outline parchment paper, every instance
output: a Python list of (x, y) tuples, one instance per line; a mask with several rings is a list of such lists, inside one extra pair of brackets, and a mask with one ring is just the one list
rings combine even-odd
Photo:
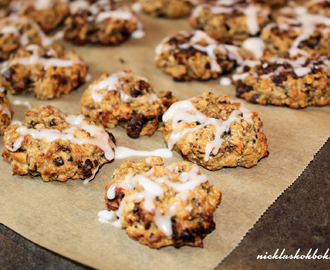
[[(124, 231), (111, 225), (98, 222), (98, 211), (107, 209), (103, 197), (104, 188), (109, 181), (111, 173), (122, 163), (129, 159), (117, 160), (102, 167), (93, 181), (86, 185), (79, 180), (70, 180), (65, 183), (55, 182), (44, 183), (40, 176), (33, 179), (28, 176), (12, 176), (11, 165), (1, 157), (0, 161), (1, 180), (0, 197), (0, 222), (32, 241), (55, 252), (84, 264), (101, 269), (212, 269), (234, 248), (272, 202), (296, 179), (326, 140), (330, 134), (329, 118), (330, 114), (330, 106), (320, 108), (313, 107), (297, 110), (282, 107), (254, 105), (245, 102), (247, 108), (258, 112), (264, 124), (264, 131), (268, 140), (270, 156), (260, 161), (258, 165), (250, 169), (238, 168), (228, 168), (213, 172), (202, 169), (207, 174), (209, 181), (223, 192), (222, 202), (215, 214), (216, 230), (205, 238), (203, 249), (199, 248), (183, 247), (179, 249), (168, 247), (157, 250), (151, 249), (129, 238)], [(157, 19), (141, 15), (146, 34), (143, 39), (132, 39), (117, 47), (106, 47), (89, 45), (82, 47), (75, 47), (65, 42), (61, 42), (68, 48), (74, 48), (84, 59), (89, 66), (92, 79), (97, 79), (103, 72), (112, 73), (129, 68), (139, 75), (149, 79), (156, 91), (171, 90), (180, 99), (186, 99), (210, 90), (216, 94), (228, 94), (235, 100), (234, 86), (221, 86), (218, 80), (203, 82), (194, 82), (180, 83), (172, 81), (171, 77), (163, 73), (154, 66), (155, 47), (165, 37), (178, 31), (191, 29), (186, 19), (175, 20)], [(52, 101), (38, 101), (28, 95), (10, 97), (11, 101), (18, 99), (28, 101), (34, 106), (50, 104), (68, 113), (80, 113), (80, 98), (88, 83), (71, 94)], [(136, 140), (128, 138), (123, 128), (116, 127), (113, 131), (119, 145), (139, 150), (152, 150), (166, 147), (160, 131), (151, 137), (143, 137)], [(16, 118), (21, 117), (26, 110), (26, 106), (13, 106)], [(175, 152), (173, 158), (167, 161), (171, 163), (179, 161), (183, 159)], [(131, 159), (137, 161), (143, 158), (136, 157)], [(1, 150), (4, 144), (1, 137)], [(126, 62), (121, 63), (120, 57)]]

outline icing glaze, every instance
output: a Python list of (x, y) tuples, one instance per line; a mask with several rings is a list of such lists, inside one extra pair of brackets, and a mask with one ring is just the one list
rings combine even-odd
[[(166, 174), (160, 177), (154, 176), (155, 169), (151, 168), (148, 172), (140, 174), (128, 173), (125, 177), (123, 182), (117, 183), (113, 183), (107, 191), (107, 198), (111, 200), (115, 198), (116, 194), (116, 189), (120, 188), (132, 191), (138, 185), (143, 186), (143, 191), (133, 194), (124, 197), (119, 206), (117, 212), (109, 211), (98, 213), (101, 218), (100, 222), (108, 222), (116, 216), (120, 219), (124, 210), (126, 203), (136, 200), (141, 200), (146, 210), (154, 216), (154, 220), (157, 227), (165, 233), (169, 239), (173, 235), (171, 218), (177, 214), (177, 208), (181, 203), (181, 201), (187, 201), (189, 192), (195, 190), (198, 186), (207, 181), (207, 176), (200, 171), (197, 165), (193, 165), (189, 172), (178, 172), (174, 166), (175, 165), (167, 165), (165, 169)], [(174, 189), (176, 193), (174, 202), (166, 210), (156, 207), (154, 200), (164, 193), (163, 184)], [(180, 182), (172, 182), (171, 178), (173, 170), (178, 174)], [(187, 211), (192, 211), (193, 207), (189, 204)]]
[[(127, 73), (123, 71), (124, 72), (115, 73), (110, 76), (106, 79), (102, 81), (95, 84), (92, 84), (90, 88), (91, 90), (91, 95), (94, 101), (98, 103), (101, 103), (104, 97), (108, 92), (113, 90), (119, 92), (121, 100), (127, 103), (132, 101), (133, 100), (143, 99), (147, 99), (149, 104), (152, 104), (157, 99), (157, 95), (154, 93), (150, 93), (147, 95), (145, 95), (134, 98), (132, 96), (125, 93), (120, 84), (119, 79), (123, 77), (127, 76)], [(147, 79), (137, 76), (140, 79), (148, 82)]]
[[(239, 65), (243, 60), (242, 56), (243, 54), (241, 50), (237, 47), (232, 45), (222, 44), (212, 38), (206, 33), (203, 31), (197, 30), (189, 33), (184, 31), (178, 32), (182, 35), (190, 39), (185, 43), (177, 45), (177, 48), (172, 45), (165, 44), (170, 40), (170, 37), (166, 37), (155, 49), (156, 55), (160, 55), (161, 53), (169, 50), (173, 50), (177, 52), (181, 49), (189, 49), (189, 47), (193, 47), (197, 50), (204, 52), (212, 59), (211, 64), (211, 71), (221, 72), (222, 70), (220, 65), (218, 64), (216, 55), (215, 54), (215, 50), (218, 50), (227, 54), (230, 60), (236, 60)], [(207, 45), (204, 45), (206, 41)]]
[[(243, 103), (240, 102), (240, 106), (239, 110), (232, 111), (227, 120), (224, 121), (219, 119), (210, 118), (205, 115), (197, 110), (190, 100), (185, 100), (174, 103), (167, 111), (163, 116), (163, 122), (172, 121), (172, 128), (173, 130), (168, 140), (168, 148), (172, 149), (173, 147), (181, 138), (183, 136), (189, 132), (193, 132), (201, 128), (203, 128), (209, 125), (213, 125), (215, 129), (215, 136), (214, 140), (208, 142), (206, 146), (204, 160), (208, 162), (210, 154), (216, 155), (224, 141), (221, 137), (223, 133), (229, 130), (230, 125), (232, 122), (244, 120), (249, 123), (253, 124), (252, 116), (251, 112), (244, 107)], [(195, 127), (182, 129), (181, 128), (184, 123), (191, 123), (194, 122), (198, 123)], [(237, 103), (237, 101), (233, 102), (231, 103)], [(240, 115), (243, 113), (243, 116)]]
[(199, 5), (193, 10), (192, 15), (194, 17), (198, 17), (200, 12), (205, 9), (209, 9), (212, 14), (228, 14), (240, 12), (246, 16), (246, 23), (248, 28), (251, 35), (256, 35), (260, 30), (258, 23), (258, 16), (260, 15), (264, 17), (268, 22), (269, 13), (267, 10), (253, 3), (243, 3), (243, 4), (236, 0), (220, 0), (212, 4), (203, 4)]

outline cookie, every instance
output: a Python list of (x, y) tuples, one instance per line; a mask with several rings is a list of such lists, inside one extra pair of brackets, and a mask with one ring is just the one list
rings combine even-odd
[(282, 58), (278, 57), (274, 57), (266, 53), (265, 56), (258, 60), (247, 60), (242, 63), (237, 72), (233, 77), (236, 87), (236, 96), (247, 100), (252, 103), (258, 103), (264, 105), (270, 104), (280, 106), (288, 106), (291, 108), (303, 108), (307, 106), (322, 106), (330, 104), (330, 60), (325, 56), (312, 55), (308, 56), (304, 55)]
[(10, 2), (10, 0), (0, 0), (0, 7), (4, 7), (8, 5)]
[(11, 105), (9, 99), (7, 98), (6, 91), (4, 88), (0, 88), (0, 135), (3, 135), (7, 127), (10, 125), (12, 116), (13, 113), (11, 109)]
[(313, 1), (309, 1), (306, 3), (307, 11), (308, 13), (315, 14), (320, 14), (330, 17), (330, 1), (328, 0), (311, 0)]
[(113, 128), (117, 125), (124, 127), (127, 131), (127, 135), (132, 138), (137, 138), (144, 135), (151, 136), (158, 129), (159, 123), (164, 112), (177, 100), (170, 91), (163, 91), (156, 94), (148, 80), (137, 75), (130, 71), (122, 71), (124, 72), (115, 73), (111, 75), (104, 74), (85, 91), (81, 99), (82, 110), (83, 114), (109, 128)]
[(74, 89), (84, 83), (88, 71), (88, 67), (84, 63), (79, 55), (75, 54), (74, 51), (65, 52), (63, 45), (57, 45), (49, 47), (41, 47), (37, 45), (30, 45), (18, 50), (5, 64), (2, 72), (1, 85), (11, 94), (20, 94), (28, 92), (32, 93), (38, 99), (45, 100), (59, 97), (63, 94), (68, 94)]
[(142, 24), (135, 14), (127, 7), (116, 5), (106, 0), (98, 0), (94, 4), (86, 6), (86, 2), (84, 2), (80, 5), (71, 6), (71, 15), (65, 20), (64, 37), (66, 40), (71, 41), (75, 44), (80, 45), (87, 43), (100, 43), (106, 45), (117, 45), (128, 39), (130, 37), (140, 37), (143, 35)]
[(164, 138), (169, 149), (173, 149), (192, 162), (204, 167), (209, 170), (216, 170), (226, 167), (232, 167), (241, 166), (247, 168), (257, 165), (258, 161), (262, 158), (268, 156), (267, 145), (267, 141), (262, 129), (263, 124), (258, 116), (257, 112), (251, 112), (245, 108), (243, 102), (230, 100), (228, 95), (217, 96), (212, 93), (203, 93), (202, 95), (184, 101), (180, 101), (172, 105), (167, 112), (163, 115), (164, 129)]
[(31, 44), (36, 44), (45, 46), (51, 44), (53, 40), (52, 38), (48, 38), (45, 34), (35, 22), (29, 18), (25, 17), (20, 17), (16, 15), (11, 15), (11, 16), (4, 18), (0, 20), (0, 61), (7, 60), (11, 54), (17, 51), (20, 47), (25, 46)]
[(105, 193), (105, 199), (109, 209), (116, 211), (116, 215), (120, 218), (120, 225), (128, 234), (132, 238), (152, 248), (158, 248), (171, 245), (178, 247), (185, 245), (199, 247), (203, 247), (203, 239), (216, 228), (213, 220), (213, 216), (217, 206), (220, 202), (221, 196), (221, 191), (208, 183), (206, 175), (195, 165), (191, 165), (186, 161), (175, 163), (171, 165), (167, 165), (160, 157), (151, 157), (138, 162), (129, 161), (121, 165), (116, 169), (111, 178), (111, 182), (106, 186)]
[(161, 17), (176, 18), (188, 16), (195, 5), (202, 1), (196, 0), (138, 0), (137, 2), (143, 12), (152, 16), (157, 17)]
[(23, 15), (32, 19), (41, 26), (41, 27), (45, 32), (49, 32), (59, 26), (69, 14), (69, 6), (66, 0), (12, 0), (9, 6), (9, 14), (17, 14), (21, 16)]
[(182, 31), (172, 36), (166, 38), (156, 47), (156, 65), (164, 72), (171, 75), (175, 81), (189, 81), (193, 79), (200, 80), (217, 79), (221, 74), (225, 74), (231, 72), (236, 66), (236, 65), (241, 63), (243, 59), (243, 53), (241, 49), (236, 46), (222, 43), (213, 39), (205, 32), (198, 30), (197, 31), (189, 32)]
[(273, 54), (282, 56), (288, 53), (292, 56), (297, 55), (301, 50), (306, 51), (312, 54), (316, 53), (330, 57), (330, 49), (328, 45), (330, 41), (330, 18), (320, 15), (305, 14), (296, 18), (287, 17), (281, 16), (276, 19), (276, 22), (268, 25), (262, 30), (261, 37), (266, 45), (268, 50)]
[(227, 0), (221, 0), (211, 4), (205, 3), (197, 6), (193, 11), (189, 19), (190, 24), (195, 28), (206, 31), (210, 36), (216, 39), (224, 39), (229, 38), (238, 41), (242, 41), (252, 36), (257, 36), (261, 30), (270, 20), (270, 7), (247, 1)]
[(287, 4), (288, 1), (286, 0), (253, 0), (253, 2), (261, 3), (262, 4), (266, 4), (270, 6), (280, 6), (286, 4)]
[(114, 137), (106, 132), (103, 126), (97, 124), (93, 121), (81, 115), (72, 115), (66, 114), (55, 108), (50, 106), (43, 106), (26, 111), (26, 123), (15, 123), (9, 126), (6, 131), (4, 137), (4, 142), (5, 146), (2, 153), (3, 157), (11, 162), (13, 173), (20, 175), (41, 176), (44, 181), (66, 181), (70, 178), (75, 179), (86, 179), (85, 183), (92, 179), (99, 168), (105, 163), (107, 163), (114, 159)]

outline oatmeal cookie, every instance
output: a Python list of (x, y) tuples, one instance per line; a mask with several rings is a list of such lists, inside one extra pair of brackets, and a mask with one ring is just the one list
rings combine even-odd
[(63, 94), (68, 94), (74, 89), (84, 83), (89, 68), (84, 63), (81, 57), (76, 54), (72, 51), (65, 53), (63, 45), (58, 45), (45, 47), (41, 47), (36, 45), (30, 45), (20, 49), (6, 62), (5, 67), (2, 71), (1, 85), (11, 94), (20, 94), (29, 92), (36, 96), (37, 99), (45, 100), (59, 97)]
[(7, 92), (4, 88), (0, 88), (0, 135), (3, 135), (7, 127), (10, 125), (12, 116), (13, 113), (11, 109), (11, 105), (9, 99), (8, 99), (6, 94)]
[(264, 105), (271, 104), (279, 106), (288, 106), (295, 109), (313, 105), (316, 106), (330, 105), (330, 60), (325, 56), (311, 55), (309, 56), (303, 55), (281, 58), (277, 57), (273, 57), (267, 52), (265, 56), (258, 60), (247, 60), (239, 67), (238, 72), (232, 77), (236, 86), (236, 96), (243, 98), (250, 102)]
[(64, 20), (69, 14), (69, 6), (66, 0), (12, 0), (9, 6), (9, 14), (16, 14), (26, 16), (32, 19), (39, 24), (42, 29), (46, 32), (48, 32), (54, 29), (61, 24)]
[(302, 50), (306, 51), (313, 54), (316, 53), (330, 57), (330, 49), (329, 45), (330, 41), (330, 18), (320, 15), (305, 14), (296, 18), (287, 17), (281, 16), (276, 19), (276, 22), (268, 25), (262, 30), (261, 37), (264, 41), (268, 49), (272, 54), (279, 55), (284, 55), (288, 53), (292, 56), (297, 54)]
[(29, 18), (25, 17), (19, 17), (16, 15), (12, 15), (9, 17), (7, 17), (0, 20), (0, 61), (7, 60), (11, 54), (17, 51), (21, 46), (25, 46), (31, 44), (36, 44), (45, 46), (52, 44), (52, 39), (47, 37), (44, 32), (40, 29), (39, 25)]
[(10, 0), (0, 0), (0, 7), (4, 7), (8, 5), (10, 2)]
[(184, 17), (189, 15), (194, 6), (203, 1), (195, 0), (138, 0), (137, 3), (141, 6), (141, 10), (145, 13), (152, 15), (150, 16), (158, 17), (162, 17), (175, 18)]
[(104, 74), (87, 89), (84, 93), (81, 100), (82, 112), (85, 115), (109, 128), (113, 128), (117, 125), (124, 127), (127, 131), (127, 135), (132, 138), (137, 138), (144, 135), (151, 136), (157, 129), (163, 113), (177, 100), (170, 91), (163, 91), (156, 94), (148, 80), (137, 75), (130, 71), (124, 71), (110, 75)]
[(313, 14), (322, 14), (328, 17), (330, 17), (330, 1), (328, 0), (313, 0), (306, 3), (307, 8), (307, 12)]
[(81, 115), (68, 115), (53, 107), (49, 106), (43, 106), (26, 111), (26, 124), (20, 123), (15, 123), (9, 126), (6, 131), (4, 137), (4, 142), (5, 146), (2, 153), (3, 157), (12, 163), (12, 170), (14, 174), (24, 175), (28, 174), (32, 176), (41, 176), (44, 181), (66, 181), (70, 178), (75, 179), (85, 179), (85, 183), (93, 178), (99, 167), (106, 163), (111, 161), (114, 157), (114, 137), (106, 132), (103, 126), (94, 124), (95, 122)]
[(282, 5), (287, 4), (288, 0), (252, 0), (250, 1), (259, 3), (263, 4), (266, 4), (270, 6), (278, 6)]
[(261, 158), (268, 156), (267, 145), (267, 141), (263, 132), (261, 132), (263, 124), (258, 116), (257, 112), (251, 112), (245, 108), (243, 103), (239, 101), (231, 101), (229, 95), (217, 96), (212, 93), (205, 93), (189, 100), (180, 101), (172, 105), (162, 118), (165, 126), (164, 131), (164, 139), (170, 150), (172, 148), (192, 162), (202, 166), (209, 170), (216, 170), (226, 167), (231, 167), (242, 166), (248, 168), (256, 165)]
[(75, 44), (82, 45), (88, 42), (93, 43), (100, 43), (106, 45), (117, 45), (128, 39), (130, 36), (137, 37), (142, 34), (142, 24), (135, 14), (127, 7), (115, 5), (111, 1), (103, 0), (97, 0), (94, 4), (86, 6), (84, 5), (71, 7), (71, 15), (65, 20), (64, 37), (66, 40), (71, 41)]
[(126, 230), (129, 236), (143, 244), (153, 248), (158, 248), (171, 245), (178, 247), (185, 245), (199, 247), (203, 247), (203, 239), (216, 228), (213, 219), (213, 215), (220, 202), (221, 196), (221, 191), (208, 183), (206, 175), (195, 165), (191, 165), (186, 161), (175, 163), (171, 165), (167, 165), (161, 157), (151, 157), (136, 163), (131, 160), (123, 164), (116, 170), (111, 178), (111, 182), (106, 186), (105, 193), (105, 200), (110, 210), (115, 211), (120, 220), (121, 227)]
[(213, 39), (203, 31), (198, 30), (191, 32), (186, 32), (182, 31), (172, 36), (166, 38), (156, 47), (156, 65), (164, 72), (171, 75), (175, 81), (189, 81), (193, 79), (202, 80), (216, 79), (222, 74), (231, 72), (236, 66), (236, 65), (241, 63), (243, 59), (243, 51), (236, 46), (222, 43)]
[(219, 0), (212, 4), (205, 3), (197, 6), (193, 11), (189, 19), (190, 24), (195, 28), (206, 31), (212, 38), (219, 39), (229, 38), (238, 41), (242, 41), (252, 36), (257, 36), (262, 28), (270, 21), (270, 7), (247, 1), (227, 0)]

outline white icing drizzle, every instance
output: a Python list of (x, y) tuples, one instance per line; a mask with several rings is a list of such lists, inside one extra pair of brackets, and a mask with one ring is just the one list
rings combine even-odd
[(134, 3), (133, 3), (131, 7), (132, 9), (133, 10), (137, 12), (141, 11), (142, 7), (140, 3), (136, 2)]
[(29, 44), (29, 40), (28, 36), (24, 33), (22, 34), (20, 33), (17, 25), (20, 24), (28, 24), (37, 31), (39, 36), (41, 40), (42, 45), (45, 46), (49, 45), (55, 40), (61, 38), (61, 35), (63, 36), (63, 34), (56, 34), (54, 37), (50, 37), (46, 36), (44, 32), (41, 30), (40, 26), (31, 19), (26, 17), (20, 17), (16, 15), (11, 15), (0, 20), (0, 33), (4, 34), (7, 33), (12, 33), (19, 37), (21, 45), (24, 46)]
[[(318, 31), (322, 33), (328, 33), (330, 30), (330, 18), (323, 15), (315, 14), (304, 14), (296, 18), (282, 17), (277, 18), (279, 23), (272, 23), (266, 26), (263, 31), (266, 31), (272, 28), (277, 26), (282, 31), (287, 31), (291, 30), (297, 32), (298, 36), (294, 41), (290, 49), (289, 48), (289, 53), (291, 56), (295, 56), (303, 51), (297, 48), (302, 41), (309, 39), (314, 32)], [(324, 25), (327, 27), (323, 28), (318, 27), (320, 25)]]
[(13, 102), (14, 105), (25, 105), (28, 109), (29, 111), (32, 107), (30, 103), (30, 102), (27, 101), (15, 100)]
[(172, 152), (168, 149), (159, 149), (152, 151), (138, 151), (125, 147), (121, 146), (117, 146), (116, 149), (115, 154), (115, 158), (118, 159), (122, 159), (127, 157), (136, 156), (159, 156), (165, 158), (170, 158), (173, 156)]
[(98, 213), (98, 217), (99, 217), (98, 221), (102, 223), (109, 223), (115, 226), (116, 227), (120, 228), (121, 227), (119, 218), (118, 220), (116, 214), (116, 213), (112, 211), (103, 210)]
[[(29, 134), (34, 139), (46, 140), (47, 142), (51, 142), (58, 139), (67, 140), (71, 141), (71, 143), (80, 144), (92, 144), (97, 146), (104, 151), (106, 159), (110, 161), (114, 159), (114, 152), (111, 147), (109, 143), (110, 138), (108, 134), (102, 127), (98, 127), (94, 125), (90, 125), (84, 120), (86, 116), (80, 115), (69, 115), (63, 114), (65, 121), (71, 125), (71, 128), (62, 131), (55, 129), (29, 129), (21, 123), (16, 130), (16, 132), (20, 133), (20, 137), (14, 143), (12, 147), (6, 145), (7, 149), (13, 152), (17, 151), (20, 148), (25, 136)], [(78, 129), (82, 129), (89, 133), (92, 138), (76, 138), (75, 133)]]
[(88, 82), (91, 80), (91, 74), (88, 73), (85, 78), (85, 81)]
[[(160, 177), (153, 176), (155, 169), (153, 168), (146, 173), (134, 175), (132, 172), (127, 174), (123, 182), (112, 184), (108, 190), (107, 194), (107, 198), (111, 200), (115, 198), (115, 192), (117, 188), (120, 188), (132, 191), (138, 185), (142, 186), (144, 190), (140, 192), (125, 197), (121, 202), (117, 211), (116, 212), (110, 211), (103, 211), (99, 212), (100, 222), (109, 222), (109, 220), (114, 220), (115, 216), (114, 213), (120, 219), (124, 210), (126, 203), (136, 200), (140, 200), (143, 202), (145, 209), (153, 215), (157, 227), (165, 233), (168, 238), (171, 238), (172, 234), (172, 225), (171, 218), (176, 215), (178, 206), (180, 205), (180, 201), (187, 201), (189, 192), (195, 190), (198, 186), (207, 181), (207, 176), (200, 171), (197, 165), (193, 165), (190, 171), (178, 173), (177, 168), (173, 168), (173, 164), (165, 167), (165, 175)], [(176, 191), (175, 200), (166, 211), (157, 207), (154, 203), (155, 198), (162, 195), (164, 191), (162, 187), (164, 185), (171, 187)], [(181, 182), (174, 182), (170, 181), (173, 170), (177, 173)], [(193, 206), (189, 205), (186, 208), (188, 212), (193, 210)]]
[(70, 6), (71, 14), (77, 13), (83, 10), (88, 10), (92, 15), (87, 19), (90, 21), (95, 21), (95, 23), (99, 23), (106, 19), (111, 18), (115, 20), (117, 19), (130, 20), (134, 20), (137, 24), (137, 28), (131, 35), (132, 38), (142, 38), (145, 34), (143, 30), (143, 26), (141, 21), (137, 17), (129, 8), (124, 6), (120, 7), (114, 9), (109, 1), (105, 0), (99, 0), (90, 6), (88, 2), (81, 0), (71, 3)]
[(13, 65), (18, 64), (25, 65), (23, 66), (31, 65), (35, 65), (39, 64), (43, 65), (45, 70), (46, 70), (50, 67), (67, 67), (75, 65), (73, 64), (77, 64), (86, 65), (80, 60), (65, 60), (58, 58), (45, 58), (41, 57), (40, 52), (41, 48), (37, 45), (28, 45), (25, 50), (31, 51), (32, 55), (29, 57), (19, 58), (15, 58), (4, 63), (5, 69), (7, 69)]
[[(227, 120), (223, 121), (219, 119), (210, 118), (205, 115), (197, 110), (190, 100), (185, 100), (174, 103), (167, 111), (163, 116), (163, 122), (168, 122), (166, 121), (172, 120), (172, 127), (173, 131), (170, 136), (168, 140), (168, 148), (172, 149), (175, 144), (180, 140), (180, 138), (189, 132), (193, 132), (199, 129), (212, 124), (215, 128), (215, 139), (208, 142), (206, 146), (204, 160), (208, 162), (210, 154), (216, 155), (224, 141), (221, 137), (224, 132), (228, 131), (231, 123), (235, 121), (245, 120), (247, 123), (253, 124), (252, 116), (251, 112), (246, 109), (240, 101), (240, 110), (233, 110), (229, 116)], [(180, 129), (184, 123), (191, 123), (194, 122), (198, 122), (195, 128), (190, 128)], [(243, 113), (243, 116), (240, 115)]]
[[(260, 76), (262, 78), (270, 78), (271, 76), (278, 75), (285, 70), (293, 71), (298, 77), (301, 77), (311, 73), (313, 68), (319, 68), (330, 69), (330, 60), (325, 56), (319, 56), (317, 60), (310, 60), (308, 53), (307, 56), (302, 55), (294, 59), (283, 58), (275, 57), (267, 58), (263, 58), (258, 61), (245, 60), (239, 68), (237, 68), (237, 72), (242, 74), (238, 74), (233, 75), (233, 79), (236, 81), (244, 79), (246, 76), (251, 75), (256, 79), (259, 75), (255, 72), (248, 72), (242, 73), (244, 66), (254, 67), (260, 65), (265, 69), (266, 69), (269, 64), (267, 63), (273, 64), (275, 63), (279, 65), (275, 71), (269, 72)], [(284, 67), (280, 65), (285, 63), (289, 64), (291, 67), (284, 68)], [(305, 63), (309, 60), (308, 64)]]
[[(243, 53), (237, 46), (222, 44), (218, 41), (217, 41), (212, 38), (206, 33), (203, 31), (197, 30), (189, 33), (182, 31), (178, 33), (187, 37), (191, 36), (188, 42), (181, 44), (177, 45), (178, 47), (176, 48), (173, 46), (166, 44), (170, 38), (168, 37), (166, 38), (157, 46), (155, 51), (158, 56), (163, 52), (174, 49), (175, 52), (181, 49), (187, 49), (191, 46), (197, 50), (204, 52), (212, 59), (211, 64), (211, 71), (221, 72), (221, 66), (218, 64), (217, 59), (215, 52), (216, 49), (221, 51), (227, 53), (231, 60), (236, 60), (239, 65), (243, 61), (242, 57)], [(208, 44), (206, 46), (202, 45), (204, 41)]]
[(1, 104), (0, 105), (0, 112), (1, 112), (7, 115), (10, 120), (12, 116), (10, 110), (6, 107)]
[(84, 180), (83, 184), (87, 184), (93, 179), (94, 179), (95, 176), (99, 169), (99, 166), (98, 166), (93, 170), (92, 175), (92, 176)]
[(229, 78), (224, 77), (220, 79), (220, 84), (223, 85), (227, 86), (232, 84), (230, 78)]
[[(113, 90), (119, 92), (121, 100), (127, 103), (132, 101), (133, 100), (143, 99), (147, 99), (149, 104), (152, 104), (157, 99), (157, 95), (154, 93), (149, 93), (149, 95), (145, 95), (134, 98), (131, 96), (125, 93), (120, 84), (119, 81), (120, 78), (127, 76), (127, 72), (118, 72), (120, 73), (115, 73), (110, 76), (106, 79), (96, 84), (92, 84), (90, 88), (91, 88), (91, 95), (94, 101), (98, 103), (101, 103), (104, 97), (108, 92)], [(143, 80), (148, 82), (147, 79), (137, 76), (140, 80)]]
[(258, 58), (262, 57), (263, 54), (265, 49), (266, 49), (266, 46), (262, 39), (254, 37), (255, 38), (249, 38), (244, 41), (242, 45), (242, 48), (252, 53), (254, 57), (258, 59)]
[(258, 15), (262, 15), (268, 22), (269, 12), (260, 6), (256, 5), (252, 2), (244, 3), (243, 4), (236, 0), (220, 0), (212, 4), (202, 4), (197, 6), (192, 12), (192, 17), (198, 17), (200, 12), (205, 9), (209, 9), (212, 14), (227, 14), (232, 13), (236, 11), (243, 13), (246, 17), (246, 23), (249, 30), (250, 34), (255, 35), (261, 30), (258, 24)]

